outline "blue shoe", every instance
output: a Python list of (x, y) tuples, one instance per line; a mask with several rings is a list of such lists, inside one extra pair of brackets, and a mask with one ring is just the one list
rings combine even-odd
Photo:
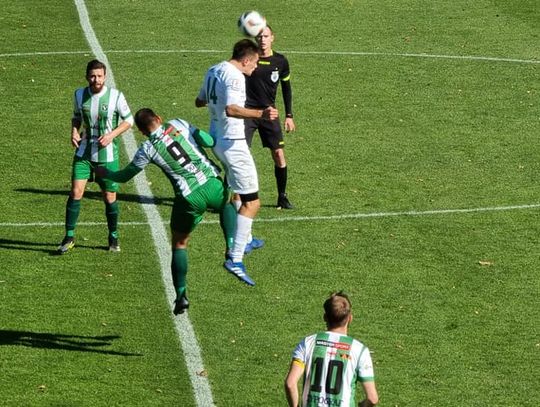
[(251, 238), (253, 239), (246, 245), (244, 252), (244, 254), (248, 254), (252, 252), (253, 250), (261, 248), (265, 245), (264, 240), (255, 238)]
[(238, 262), (236, 263), (229, 259), (224, 262), (223, 266), (227, 271), (235, 276), (240, 280), (251, 286), (255, 286), (255, 282), (248, 276), (243, 262)]

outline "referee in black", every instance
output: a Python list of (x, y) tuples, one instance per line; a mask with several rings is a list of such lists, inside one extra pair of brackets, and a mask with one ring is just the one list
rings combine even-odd
[[(293, 132), (295, 128), (292, 111), (292, 93), (290, 79), (289, 63), (285, 56), (273, 51), (272, 46), (274, 35), (271, 27), (267, 26), (256, 39), (259, 46), (260, 55), (257, 67), (251, 76), (246, 76), (246, 92), (247, 98), (245, 107), (250, 108), (264, 108), (275, 105), (278, 83), (281, 83), (285, 111), (286, 115), (284, 123), (285, 132)], [(278, 195), (277, 204), (277, 209), (294, 209), (286, 194), (287, 178), (287, 166), (284, 153), (284, 140), (279, 118), (272, 121), (256, 119), (245, 119), (245, 131), (247, 143), (250, 147), (255, 130), (259, 131), (263, 147), (270, 148), (275, 167), (274, 171), (277, 184)]]

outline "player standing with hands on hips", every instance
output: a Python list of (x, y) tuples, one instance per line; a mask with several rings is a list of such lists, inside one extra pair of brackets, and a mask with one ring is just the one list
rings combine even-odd
[[(250, 76), (257, 66), (259, 57), (257, 45), (252, 40), (245, 39), (239, 41), (234, 45), (231, 59), (212, 66), (207, 72), (199, 93), (195, 101), (196, 107), (208, 107), (210, 115), (210, 133), (216, 141), (213, 152), (224, 165), (228, 184), (240, 200), (233, 249), (228, 253), (224, 266), (227, 270), (241, 280), (251, 285), (243, 260), (244, 253), (249, 243), (253, 221), (260, 207), (258, 177), (254, 161), (245, 138), (244, 119), (248, 118), (268, 120), (278, 119), (278, 110), (270, 106), (263, 109), (251, 109), (245, 107), (246, 91), (245, 75)], [(254, 239), (251, 248), (261, 247), (263, 242)]]
[[(134, 121), (130, 109), (122, 92), (106, 86), (106, 65), (97, 60), (92, 60), (87, 64), (86, 73), (87, 87), (76, 89), (74, 97), (74, 108), (72, 120), (71, 143), (76, 149), (72, 167), (72, 182), (70, 194), (66, 204), (65, 227), (65, 236), (57, 250), (62, 255), (74, 247), (74, 233), (80, 211), (80, 204), (88, 181), (94, 178), (94, 168), (99, 165), (111, 170), (117, 170), (119, 166), (119, 141), (118, 136), (130, 128)], [(95, 178), (101, 189), (106, 209), (106, 217), (109, 231), (108, 238), (108, 246), (110, 251), (118, 252), (120, 249), (117, 230), (119, 211), (116, 194), (119, 188), (117, 183), (97, 177)]]
[(351, 304), (346, 294), (340, 291), (331, 295), (324, 303), (324, 318), (328, 330), (304, 338), (297, 346), (293, 353), (293, 357), (288, 374), (285, 381), (285, 393), (290, 407), (299, 407), (298, 381), (304, 374), (302, 400), (302, 406), (307, 407), (332, 406), (355, 406), (355, 390), (357, 381), (361, 382), (366, 397), (357, 405), (361, 407), (372, 407), (378, 403), (378, 395), (374, 380), (373, 366), (369, 350), (366, 346), (357, 340), (347, 335), (349, 326), (352, 320)]
[[(292, 91), (290, 81), (290, 72), (288, 60), (284, 55), (273, 51), (272, 46), (275, 38), (271, 27), (267, 25), (264, 29), (256, 38), (259, 48), (260, 57), (257, 68), (252, 75), (246, 77), (247, 98), (246, 107), (251, 108), (264, 108), (268, 106), (275, 106), (278, 83), (280, 83), (284, 102), (285, 113), (284, 128), (287, 133), (295, 131), (292, 108)], [(265, 121), (257, 119), (246, 119), (245, 123), (246, 129), (246, 140), (251, 147), (254, 131), (258, 130), (263, 146), (270, 149), (274, 165), (274, 172), (276, 180), (278, 193), (277, 208), (282, 209), (294, 209), (286, 194), (287, 178), (287, 165), (284, 152), (284, 140), (280, 120)]]

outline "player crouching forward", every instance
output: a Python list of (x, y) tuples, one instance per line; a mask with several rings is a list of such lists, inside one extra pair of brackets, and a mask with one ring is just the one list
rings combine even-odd
[[(188, 266), (187, 253), (187, 245), (190, 234), (202, 219), (204, 212), (208, 209), (212, 209), (220, 213), (220, 222), (226, 242), (226, 250), (230, 250), (233, 243), (236, 221), (236, 209), (230, 202), (230, 194), (219, 175), (220, 170), (207, 156), (202, 147), (212, 147), (215, 141), (209, 134), (194, 127), (184, 120), (176, 119), (163, 123), (161, 118), (150, 109), (144, 107), (135, 114), (135, 122), (139, 130), (148, 138), (139, 148), (130, 164), (120, 171), (114, 172), (101, 167), (95, 171), (99, 175), (117, 182), (127, 182), (151, 163), (158, 165), (172, 184), (175, 194), (175, 198), (172, 210), (170, 225), (172, 234), (172, 262), (171, 267), (173, 284), (177, 295), (173, 311), (175, 315), (182, 313), (190, 306), (186, 295), (186, 278)], [(255, 285), (248, 275), (244, 281), (250, 285)]]

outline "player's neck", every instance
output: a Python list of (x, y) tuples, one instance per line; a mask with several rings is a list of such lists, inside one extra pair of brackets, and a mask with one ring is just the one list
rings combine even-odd
[(261, 50), (262, 52), (260, 54), (261, 57), (269, 57), (273, 55), (273, 51), (272, 48), (270, 48)]
[(340, 327), (328, 328), (327, 331), (330, 332), (343, 335), (347, 335), (348, 333), (348, 327), (346, 326), (342, 326), (344, 327)]

